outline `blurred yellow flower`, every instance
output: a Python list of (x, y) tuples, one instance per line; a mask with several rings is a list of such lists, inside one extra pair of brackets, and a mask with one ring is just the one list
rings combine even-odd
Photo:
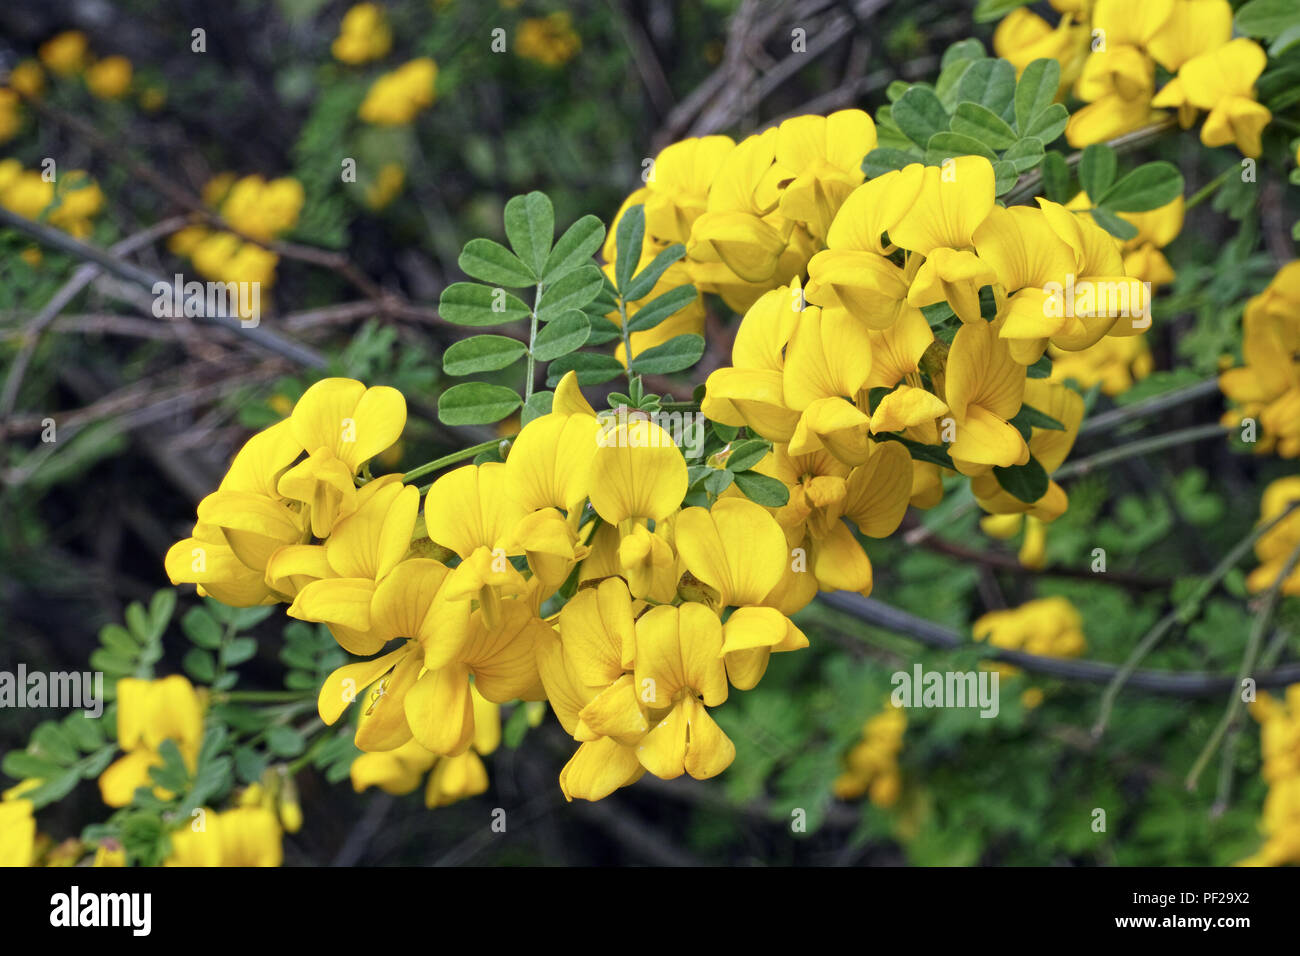
[(569, 12), (559, 11), (540, 18), (527, 18), (518, 25), (515, 35), (515, 52), (520, 56), (548, 67), (557, 67), (571, 60), (581, 49), (581, 39), (572, 27), (572, 20)]
[(357, 114), (363, 121), (377, 125), (404, 125), (410, 123), (418, 113), (432, 104), (436, 95), (437, 64), (428, 57), (413, 60), (393, 71), (382, 75), (373, 82)]
[(71, 75), (81, 71), (86, 65), (88, 50), (88, 42), (84, 33), (74, 30), (60, 33), (48, 40), (39, 47), (38, 54), (41, 62), (54, 73), (63, 76)]
[(130, 88), (133, 74), (132, 63), (124, 56), (110, 56), (95, 63), (86, 70), (86, 82), (91, 93), (98, 98), (108, 100), (118, 99), (124, 96)]

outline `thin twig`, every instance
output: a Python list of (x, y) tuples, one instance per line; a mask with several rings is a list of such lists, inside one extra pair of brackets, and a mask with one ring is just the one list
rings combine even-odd
[[(833, 592), (819, 596), (823, 602), (866, 623), (912, 638), (927, 646), (940, 649), (976, 648), (984, 651), (988, 658), (1017, 666), (1025, 670), (1065, 680), (1102, 684), (1114, 679), (1117, 665), (1094, 661), (1049, 657), (977, 644), (954, 630), (870, 598), (849, 592)], [(1212, 696), (1236, 685), (1234, 676), (1199, 672), (1181, 672), (1137, 670), (1129, 677), (1128, 686), (1156, 695), (1190, 698)], [(1258, 687), (1280, 687), (1300, 681), (1300, 663), (1291, 663), (1254, 676)]]

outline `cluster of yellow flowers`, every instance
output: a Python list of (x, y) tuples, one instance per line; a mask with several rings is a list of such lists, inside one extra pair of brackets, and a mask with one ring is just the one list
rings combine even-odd
[[(98, 780), (103, 802), (113, 808), (128, 806), (138, 788), (151, 786), (150, 769), (164, 764), (160, 749), (167, 740), (175, 744), (190, 772), (195, 771), (203, 732), (204, 698), (184, 676), (175, 675), (155, 680), (124, 678), (117, 682), (117, 744), (125, 753), (103, 771)], [(170, 835), (172, 849), (164, 865), (195, 866), (278, 866), (282, 858), (282, 834), (300, 829), (302, 817), (292, 777), (281, 768), (271, 768), (260, 783), (246, 788), (228, 811), (202, 808)], [(23, 795), (44, 782), (30, 778), (5, 792), (0, 803), (0, 866), (69, 866), (79, 864), (91, 848), (72, 838), (57, 846), (36, 830), (32, 803)], [(127, 858), (121, 845), (107, 841), (94, 848), (93, 866), (124, 866)], [(169, 799), (174, 795), (155, 785), (152, 790), (158, 799)]]
[(518, 55), (548, 67), (558, 67), (572, 59), (581, 50), (581, 39), (573, 28), (571, 15), (566, 11), (558, 11), (543, 17), (523, 19), (516, 28), (514, 46)]
[(39, 170), (25, 170), (19, 161), (11, 158), (0, 161), (0, 205), (31, 220), (40, 218), (78, 238), (84, 238), (92, 232), (92, 220), (104, 209), (104, 196), (98, 184), (83, 170), (73, 170), (57, 175), (52, 182)]
[(488, 774), (481, 758), (494, 752), (499, 745), (501, 736), (499, 705), (485, 699), (472, 684), (471, 695), (474, 718), (474, 733), (469, 749), (457, 755), (443, 756), (427, 749), (415, 737), (393, 750), (364, 753), (355, 759), (349, 772), (356, 793), (375, 786), (393, 795), (405, 795), (417, 789), (426, 773), (425, 806), (432, 809), (483, 793), (488, 788)]
[[(1259, 593), (1272, 587), (1278, 580), (1295, 550), (1300, 547), (1300, 509), (1290, 514), (1256, 540), (1254, 550), (1260, 564), (1247, 578), (1247, 589), (1252, 593)], [(1261, 497), (1259, 524), (1265, 524), (1282, 516), (1293, 503), (1300, 502), (1300, 476), (1286, 476), (1269, 483)], [(1300, 595), (1300, 562), (1281, 584), (1280, 590), (1283, 595)]]
[(866, 793), (872, 804), (887, 810), (897, 802), (901, 789), (901, 776), (897, 762), (907, 722), (904, 710), (891, 704), (865, 722), (862, 729), (862, 739), (853, 746), (845, 758), (844, 770), (833, 784), (833, 795), (842, 800), (858, 799)]
[(37, 835), (33, 804), (16, 793), (17, 787), (6, 792), (0, 802), (0, 867), (26, 867), (34, 864), (37, 855)]
[(377, 78), (371, 86), (357, 113), (364, 122), (377, 125), (392, 126), (410, 124), (417, 114), (434, 103), (438, 68), (433, 58), (421, 57), (410, 61), (400, 67)]
[(164, 866), (198, 867), (280, 867), (283, 857), (282, 828), (275, 811), (262, 803), (260, 795), (253, 787), (245, 798), (251, 801), (220, 812), (205, 810), (201, 818), (171, 834), (172, 852), (164, 862)]
[(340, 61), (353, 66), (384, 57), (391, 49), (392, 37), (384, 10), (376, 3), (367, 2), (355, 5), (346, 12), (341, 22), (339, 35), (333, 42), (331, 49), (333, 56)]
[[(268, 181), (256, 174), (236, 179), (235, 174), (227, 172), (213, 178), (203, 189), (204, 202), (217, 208), (222, 218), (243, 235), (265, 243), (296, 226), (304, 201), (304, 191), (300, 182), (288, 176)], [(169, 241), (169, 248), (174, 254), (189, 258), (200, 274), (213, 281), (258, 283), (267, 288), (274, 284), (278, 256), (273, 252), (232, 232), (211, 229), (201, 225), (191, 225), (175, 233)]]
[(17, 135), (22, 123), (21, 97), (39, 97), (44, 89), (45, 78), (43, 70), (37, 62), (30, 60), (25, 60), (16, 65), (10, 72), (8, 85), (0, 87), (0, 145)]
[(1243, 366), (1226, 370), (1219, 377), (1220, 389), (1237, 406), (1224, 413), (1223, 424), (1234, 427), (1243, 426), (1248, 419), (1258, 425), (1259, 435), (1252, 435), (1254, 451), (1259, 454), (1275, 453), (1284, 458), (1300, 457), (1300, 261), (1294, 261), (1282, 267), (1264, 291), (1247, 302), (1243, 317)]
[[(715, 422), (748, 428), (778, 445), (775, 466), (790, 485), (831, 476), (807, 501), (806, 508), (828, 507), (830, 528), (847, 543), (835, 562), (838, 577), (822, 584), (862, 591), (870, 577), (851, 579), (864, 562), (847, 560), (851, 535), (834, 519), (847, 515), (868, 536), (891, 533), (908, 502), (926, 508), (941, 500), (943, 466), (913, 459), (886, 439), (897, 438), (932, 446), (942, 441), (957, 471), (969, 477), (982, 508), (993, 514), (1025, 513), (1050, 521), (1066, 510), (1066, 493), (1053, 481), (1034, 503), (1018, 500), (1000, 486), (992, 469), (1026, 464), (1032, 455), (1048, 474), (1060, 466), (1072, 446), (1083, 416), (1083, 399), (1058, 381), (1027, 377), (1027, 369), (1052, 345), (1067, 352), (1087, 349), (1106, 336), (1132, 336), (1150, 323), (1118, 316), (1149, 313), (1149, 290), (1125, 274), (1118, 242), (1090, 220), (1044, 199), (1037, 208), (996, 206), (991, 165), (982, 157), (960, 157), (940, 167), (910, 166), (840, 192), (841, 205), (811, 175), (809, 207), (824, 209), (826, 247), (808, 261), (809, 285), (760, 291), (740, 324), (730, 366), (710, 374), (702, 411)], [(703, 267), (756, 266), (759, 248), (784, 256), (762, 238), (774, 227), (751, 214), (735, 213), (713, 233), (705, 212), (692, 224), (691, 244), (707, 243), (723, 260)], [(871, 529), (856, 516), (855, 468), (872, 489), (873, 505), (890, 498), (881, 527)], [(961, 322), (950, 345), (936, 338), (921, 308), (946, 302)], [(1010, 423), (1026, 405), (1064, 426), (1023, 431)], [(992, 286), (993, 321), (982, 315), (980, 290)], [(720, 180), (731, 191), (737, 177)], [(809, 526), (815, 537), (824, 521)]]
[(99, 785), (103, 802), (112, 807), (127, 806), (137, 788), (148, 785), (150, 768), (164, 764), (158, 749), (165, 740), (174, 742), (187, 766), (192, 772), (196, 765), (203, 732), (203, 706), (194, 688), (184, 676), (175, 675), (159, 680), (124, 678), (117, 683), (117, 727), (118, 745), (126, 753), (100, 774)]
[[(981, 616), (972, 627), (975, 641), (987, 641), (992, 646), (1042, 656), (1067, 658), (1081, 656), (1087, 648), (1082, 619), (1077, 609), (1066, 598), (1055, 596), (1030, 601), (1015, 608), (992, 611)], [(1042, 690), (1028, 687), (1021, 695), (1022, 704), (1028, 708), (1037, 707), (1043, 700)], [(1020, 671), (1012, 665), (996, 662), (987, 666), (1005, 677), (1013, 677)]]
[(1048, 353), (1052, 361), (1052, 379), (1063, 382), (1072, 380), (1085, 390), (1097, 384), (1104, 395), (1113, 396), (1121, 394), (1149, 375), (1153, 367), (1152, 355), (1144, 339), (1140, 337), (1107, 337), (1100, 340), (1092, 347), (1080, 352), (1069, 352), (1050, 345)]
[(112, 55), (98, 60), (91, 51), (85, 34), (79, 31), (64, 31), (45, 42), (38, 50), (40, 61), (55, 75), (65, 77), (83, 74), (88, 90), (96, 97), (106, 100), (120, 99), (130, 91), (133, 79), (133, 65), (129, 59), (120, 55)]
[[(1066, 130), (1067, 141), (1076, 148), (1111, 139), (1162, 118), (1161, 108), (1176, 109), (1182, 128), (1191, 128), (1201, 111), (1208, 113), (1200, 133), (1203, 144), (1213, 147), (1234, 143), (1245, 156), (1259, 157), (1262, 131), (1271, 119), (1271, 111), (1256, 101), (1255, 83), (1265, 67), (1266, 53), (1249, 38), (1232, 39), (1233, 10), (1227, 0), (1145, 0), (1137, 4), (1123, 0), (1050, 0), (1062, 16), (1055, 27), (1025, 7), (1018, 7), (1000, 22), (994, 36), (994, 50), (1021, 70), (1039, 56), (1055, 59), (1062, 65), (1062, 94), (1072, 84), (1074, 95), (1087, 104), (1072, 115)], [(1175, 75), (1157, 91), (1156, 64)]]
[(1289, 863), (1300, 864), (1300, 683), (1287, 688), (1284, 702), (1263, 691), (1248, 708), (1261, 725), (1262, 775), (1269, 786), (1262, 813), (1261, 827), (1266, 841), (1256, 854), (1242, 861), (1238, 865), (1275, 866)]
[[(497, 714), (485, 704), (547, 699), (580, 747), (560, 777), (565, 796), (598, 799), (649, 771), (661, 777), (717, 775), (733, 760), (734, 747), (705, 709), (725, 702), (729, 685), (749, 690), (763, 677), (771, 653), (806, 647), (806, 639), (783, 612), (795, 567), (781, 524), (766, 510), (732, 491), (709, 508), (681, 508), (688, 484), (686, 460), (667, 432), (647, 419), (614, 420), (598, 418), (569, 373), (555, 391), (554, 410), (522, 427), (505, 462), (463, 466), (434, 481), (420, 511), (420, 493), (396, 475), (357, 480), (364, 465), (396, 441), (406, 422), (405, 400), (397, 390), (326, 378), (306, 391), (287, 419), (253, 437), (238, 454), (218, 490), (200, 502), (193, 536), (174, 545), (165, 559), (168, 575), (234, 606), (287, 601), (291, 617), (326, 623), (344, 650), (369, 658), (400, 638), (397, 649), (339, 669), (327, 678), (317, 699), (322, 720), (332, 725), (368, 687), (355, 738), (360, 750), (390, 755), (387, 761), (362, 764), (353, 783), (410, 787), (437, 757), (429, 784), (431, 803), (474, 790), (482, 781), (477, 760), (456, 758), (495, 747)], [(557, 614), (543, 619), (540, 608), (573, 576), (579, 588)], [(871, 490), (863, 488), (861, 507), (871, 509)]]

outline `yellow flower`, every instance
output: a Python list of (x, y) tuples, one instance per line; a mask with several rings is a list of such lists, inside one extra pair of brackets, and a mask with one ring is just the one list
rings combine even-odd
[(1272, 117), (1272, 113), (1255, 99), (1255, 83), (1266, 65), (1267, 55), (1258, 44), (1246, 38), (1238, 38), (1214, 50), (1189, 59), (1179, 70), (1179, 80), (1188, 101), (1195, 106), (1209, 111), (1201, 130), (1201, 140), (1207, 146), (1219, 146), (1235, 142), (1242, 155), (1257, 158), (1262, 150), (1261, 133)]
[(25, 60), (20, 62), (12, 69), (9, 80), (10, 87), (22, 95), (33, 98), (39, 98), (43, 93), (45, 86), (45, 78), (44, 73), (39, 63), (33, 60)]
[(723, 662), (723, 627), (713, 611), (699, 603), (687, 603), (680, 607), (658, 606), (645, 613), (636, 623), (636, 661), (633, 682), (652, 715), (662, 715), (636, 746), (636, 755), (641, 766), (662, 779), (672, 779), (684, 773), (701, 780), (720, 774), (735, 759), (734, 745), (705, 709), (725, 702), (728, 693), (726, 673)]
[(323, 538), (329, 534), (336, 521), (357, 509), (357, 493), (353, 478), (364, 464), (398, 440), (406, 421), (406, 402), (400, 391), (384, 386), (367, 388), (359, 381), (343, 378), (326, 378), (312, 385), (298, 401), (289, 420), (291, 434), (299, 446), (307, 452), (308, 458), (282, 475), (276, 486), (280, 495), (310, 507), (312, 533)]
[(1025, 367), (1015, 361), (993, 323), (970, 324), (964, 323), (958, 330), (952, 344), (945, 375), (945, 398), (955, 425), (955, 438), (948, 449), (960, 472), (969, 475), (982, 474), (994, 466), (1007, 467), (1026, 463), (1029, 458), (1029, 449), (1020, 433), (1008, 422), (1021, 408), (1026, 378)]
[(0, 802), (0, 867), (25, 867), (33, 865), (36, 830), (33, 805), (30, 800), (6, 798)]
[(661, 520), (677, 510), (687, 490), (688, 482), (686, 462), (671, 436), (661, 427), (645, 418), (636, 418), (624, 423), (613, 423), (601, 432), (591, 466), (590, 500), (594, 510), (604, 521), (616, 526), (625, 521)]
[(767, 188), (775, 190), (781, 182), (778, 210), (785, 219), (804, 223), (814, 237), (824, 237), (844, 200), (863, 180), (862, 157), (875, 148), (877, 141), (875, 126), (870, 116), (861, 110), (847, 109), (825, 116), (810, 115), (795, 117), (779, 125), (775, 149), (775, 162), (769, 174)]
[(564, 11), (558, 11), (541, 18), (527, 18), (520, 22), (516, 30), (514, 43), (515, 51), (520, 56), (548, 67), (557, 67), (571, 60), (581, 48), (581, 39), (573, 29), (571, 15)]
[(392, 37), (385, 13), (378, 4), (368, 2), (355, 5), (346, 12), (341, 22), (339, 36), (332, 42), (331, 51), (335, 58), (344, 63), (355, 65), (382, 58), (390, 51)]
[(12, 89), (0, 87), (0, 144), (6, 142), (14, 137), (21, 125), (22, 115), (19, 95)]
[(419, 112), (431, 105), (435, 98), (435, 86), (438, 69), (434, 60), (426, 57), (413, 60), (375, 80), (360, 107), (358, 115), (363, 121), (377, 125), (405, 125), (411, 122)]
[[(689, 238), (693, 223), (707, 208), (709, 190), (723, 162), (736, 146), (728, 136), (715, 135), (701, 138), (690, 138), (668, 145), (655, 158), (647, 176), (643, 199), (645, 210), (647, 232), (658, 241), (665, 243), (685, 243)], [(613, 261), (612, 253), (615, 228), (611, 227), (605, 253), (605, 261)], [(633, 204), (638, 194), (634, 194), (627, 202)]]
[(174, 866), (278, 867), (283, 861), (282, 829), (274, 811), (262, 805), (236, 807), (220, 813), (204, 807), (202, 817), (170, 834), (172, 851), (163, 865)]
[(66, 31), (58, 34), (41, 45), (38, 51), (39, 58), (49, 70), (63, 77), (82, 71), (87, 60), (88, 46), (86, 35), (79, 31)]
[(386, 163), (380, 169), (374, 180), (365, 190), (365, 200), (370, 209), (381, 210), (391, 203), (394, 198), (401, 193), (405, 178), (405, 171), (399, 163)]
[(173, 740), (190, 770), (195, 767), (202, 738), (202, 707), (193, 687), (184, 676), (175, 675), (157, 680), (122, 678), (117, 684), (117, 743), (126, 753), (100, 775), (99, 784), (103, 801), (114, 808), (129, 804), (137, 788), (150, 786), (149, 769), (164, 763), (158, 749), (164, 741)]
[(906, 725), (906, 717), (903, 709), (890, 705), (864, 723), (860, 740), (849, 751), (844, 760), (844, 770), (831, 787), (837, 799), (848, 800), (857, 799), (865, 794), (875, 806), (886, 810), (896, 803), (901, 791), (901, 778), (897, 762)]
[(109, 100), (119, 99), (127, 93), (131, 84), (133, 71), (131, 62), (126, 57), (115, 55), (98, 61), (86, 70), (86, 82), (91, 93), (100, 99)]

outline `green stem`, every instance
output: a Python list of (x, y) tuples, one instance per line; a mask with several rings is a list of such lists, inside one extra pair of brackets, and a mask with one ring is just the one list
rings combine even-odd
[(1201, 606), (1216, 586), (1241, 560), (1258, 539), (1282, 521), (1300, 506), (1300, 502), (1293, 502), (1286, 510), (1270, 521), (1260, 525), (1235, 545), (1227, 555), (1201, 580), (1194, 591), (1181, 603), (1157, 622), (1138, 643), (1108, 684), (1102, 697), (1098, 718), (1092, 730), (1093, 738), (1099, 738), (1104, 732), (1120, 690), (1142, 661), (1175, 624), (1190, 622), (1199, 612)]
[(403, 483), (409, 483), (448, 465), (473, 457), (483, 451), (489, 450), (498, 444), (502, 440), (495, 438), (459, 451), (451, 453), (417, 467), (403, 475)]
[(248, 690), (244, 691), (231, 691), (224, 694), (221, 699), (225, 702), (236, 703), (240, 702), (255, 703), (259, 702), (264, 703), (293, 702), (309, 699), (316, 696), (314, 692), (308, 691), (267, 691)]
[[(626, 367), (625, 371), (629, 387), (633, 388), (632, 358), (633, 354), (630, 340), (629, 321), (627, 310), (627, 303), (621, 293), (618, 297), (618, 306), (620, 318), (620, 327), (625, 353)], [(639, 400), (639, 395), (632, 394), (634, 401)]]
[(527, 360), (525, 391), (525, 405), (533, 393), (535, 373), (535, 359), (533, 353), (538, 327), (538, 309), (540, 304), (543, 288), (543, 283), (539, 281), (536, 286), (534, 303), (530, 315), (530, 325)]
[(1291, 552), (1289, 558), (1276, 579), (1265, 593), (1262, 605), (1253, 623), (1241, 664), (1224, 713), (1189, 773), (1185, 782), (1188, 790), (1194, 790), (1202, 772), (1229, 730), (1235, 726), (1243, 703), (1241, 696), (1241, 686), (1253, 670), (1257, 661), (1265, 633), (1272, 619), (1281, 595), (1282, 586), (1300, 561), (1300, 543)]
[(1098, 467), (1168, 448), (1226, 434), (1229, 427), (1219, 424), (1211, 424), (1192, 427), (1125, 444), (1078, 461), (1065, 464), (1052, 475), (1057, 480), (1086, 473)]
[(1227, 181), (1230, 174), (1236, 171), (1236, 167), (1229, 167), (1191, 196), (1185, 203), (1184, 210), (1188, 211), (1194, 208), (1210, 196)]

